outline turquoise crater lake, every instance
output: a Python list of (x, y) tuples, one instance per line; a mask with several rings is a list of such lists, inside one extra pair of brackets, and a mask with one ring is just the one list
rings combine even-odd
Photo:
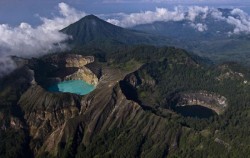
[(55, 84), (48, 88), (48, 91), (53, 92), (65, 92), (72, 93), (80, 95), (85, 95), (91, 92), (95, 89), (95, 86), (87, 83), (85, 81), (81, 80), (69, 80), (71, 81), (66, 81)]

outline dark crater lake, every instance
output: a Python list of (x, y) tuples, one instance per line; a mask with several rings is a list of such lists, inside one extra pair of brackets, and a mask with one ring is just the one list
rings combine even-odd
[(214, 111), (208, 108), (198, 105), (189, 105), (185, 106), (179, 106), (175, 107), (174, 111), (180, 114), (185, 117), (189, 117), (204, 118), (209, 118), (214, 116), (217, 114)]

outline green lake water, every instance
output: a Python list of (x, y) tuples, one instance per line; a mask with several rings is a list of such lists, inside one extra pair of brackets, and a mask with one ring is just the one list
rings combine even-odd
[(72, 93), (80, 95), (85, 95), (91, 92), (95, 89), (95, 86), (92, 85), (85, 82), (86, 81), (80, 80), (69, 80), (71, 81), (66, 81), (58, 83), (58, 84), (53, 85), (47, 89), (49, 90), (47, 91), (54, 92), (65, 92)]

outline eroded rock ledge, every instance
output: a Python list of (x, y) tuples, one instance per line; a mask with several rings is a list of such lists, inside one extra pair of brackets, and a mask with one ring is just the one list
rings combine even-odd
[(186, 93), (181, 93), (179, 96), (179, 98), (178, 102), (176, 106), (186, 106), (199, 105), (210, 109), (217, 113), (219, 115), (223, 113), (226, 109), (228, 105), (227, 100), (224, 96), (219, 95), (215, 93), (210, 93), (206, 91), (198, 91), (200, 92)]
[(97, 77), (91, 70), (84, 66), (95, 61), (93, 56), (87, 56), (85, 57), (81, 55), (69, 54), (70, 55), (66, 55), (66, 57), (59, 60), (59, 63), (65, 63), (64, 67), (65, 66), (67, 68), (78, 68), (76, 72), (67, 76), (65, 76), (63, 80), (83, 80), (90, 84), (97, 86), (98, 82), (98, 78)]
[(98, 82), (98, 79), (96, 75), (89, 69), (84, 66), (81, 67), (74, 73), (65, 77), (64, 80), (83, 80), (92, 85), (97, 86)]
[(47, 62), (52, 63), (61, 67), (82, 67), (90, 63), (94, 62), (94, 57), (92, 56), (85, 56), (74, 54), (67, 54), (59, 55), (61, 54), (57, 55), (59, 54), (55, 55), (54, 55), (47, 58), (46, 59)]
[[(89, 64), (95, 61), (93, 56), (85, 56), (73, 54), (68, 54), (66, 55), (54, 55), (44, 59), (44, 65), (53, 68), (49, 68), (50, 70), (45, 69), (45, 73), (50, 72), (47, 76), (41, 76), (44, 78), (41, 82), (46, 84), (40, 84), (46, 87), (55, 84), (59, 82), (70, 80), (83, 80), (88, 83), (92, 85), (97, 86), (99, 80), (96, 74), (89, 69), (91, 68), (85, 67)], [(37, 79), (40, 80), (42, 79)]]
[[(54, 133), (64, 131), (65, 124), (71, 119), (78, 117), (80, 113), (82, 106), (81, 100), (87, 96), (80, 96), (75, 94), (65, 93), (54, 93), (48, 92), (44, 86), (41, 81), (48, 82), (52, 84), (66, 80), (83, 80), (92, 85), (97, 86), (99, 80), (97, 76), (91, 69), (85, 66), (91, 63), (94, 64), (94, 57), (90, 56), (84, 57), (85, 56), (70, 54), (66, 55), (62, 55), (58, 54), (53, 56), (48, 57), (42, 60), (40, 59), (35, 59), (29, 60), (29, 65), (27, 65), (28, 72), (30, 71), (35, 72), (30, 74), (30, 86), (20, 98), (18, 103), (24, 112), (25, 110), (24, 118), (26, 121), (29, 131), (30, 137), (35, 141), (31, 141), (30, 146), (34, 151), (35, 154), (37, 154), (44, 150), (49, 151), (57, 147), (58, 144), (54, 144), (62, 140), (57, 137), (63, 136), (61, 135), (53, 136)], [(49, 139), (50, 135), (58, 139), (53, 142)], [(48, 145), (48, 147), (44, 147), (41, 143), (46, 141), (48, 139), (46, 146)], [(14, 120), (12, 124), (16, 126), (17, 122)], [(52, 148), (51, 144), (55, 145)], [(63, 134), (66, 132), (62, 132)]]

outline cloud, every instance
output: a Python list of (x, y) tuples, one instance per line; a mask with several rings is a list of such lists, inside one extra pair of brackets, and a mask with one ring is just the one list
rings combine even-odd
[(198, 23), (196, 24), (192, 23), (190, 24), (191, 26), (192, 27), (199, 31), (200, 32), (206, 31), (208, 29), (206, 24)]
[(119, 18), (111, 18), (107, 19), (107, 22), (123, 27), (132, 27), (137, 25), (146, 24), (152, 23), (158, 21), (166, 21), (164, 22), (173, 21), (183, 21), (185, 20), (190, 22), (191, 26), (199, 31), (203, 31), (207, 30), (207, 26), (201, 23), (195, 24), (195, 21), (197, 17), (201, 17), (202, 19), (206, 19), (208, 14), (210, 13), (210, 9), (207, 7), (191, 6), (193, 7), (188, 7), (187, 9), (183, 7), (176, 7), (171, 11), (165, 8), (158, 8), (157, 7), (155, 11), (147, 11), (138, 13), (124, 14), (119, 14), (121, 15), (117, 17)]
[(190, 4), (194, 5), (207, 4), (226, 4), (233, 3), (240, 4), (238, 3), (244, 4), (249, 2), (246, 0), (136, 0), (138, 1), (130, 0), (102, 0), (103, 3), (113, 3), (111, 4), (118, 3), (134, 3), (132, 4), (141, 3), (160, 3), (165, 4), (163, 3), (174, 4)]
[(213, 10), (215, 11), (212, 13), (212, 15), (215, 19), (227, 22), (230, 25), (234, 26), (234, 30), (231, 32), (229, 32), (229, 35), (234, 34), (250, 34), (250, 18), (248, 14), (242, 10), (238, 8), (234, 8), (236, 9), (232, 9), (229, 16), (223, 16), (223, 13), (217, 10)]
[(214, 19), (221, 20), (225, 20), (226, 18), (227, 17), (223, 17), (223, 13), (217, 9), (212, 9), (211, 15)]
[(198, 16), (202, 16), (202, 19), (206, 19), (207, 16), (209, 12), (209, 8), (208, 7), (192, 6), (190, 7), (188, 7), (188, 11), (187, 14), (186, 19), (194, 22), (195, 20)]
[(1, 77), (9, 73), (15, 69), (16, 67), (16, 65), (12, 59), (8, 57), (4, 56), (0, 56), (0, 77)]
[(244, 33), (249, 34), (250, 32), (250, 19), (249, 15), (240, 9), (233, 9), (231, 12), (232, 16), (229, 16), (226, 20), (228, 23), (236, 27), (235, 28), (233, 31), (233, 33), (237, 34)]
[(10, 56), (31, 57), (37, 57), (51, 52), (63, 50), (67, 49), (67, 45), (62, 43), (70, 37), (58, 31), (63, 28), (85, 16), (85, 13), (77, 11), (73, 8), (64, 3), (59, 3), (58, 6), (60, 16), (51, 18), (40, 17), (42, 24), (34, 28), (30, 24), (26, 23), (22, 23), (16, 27), (12, 27), (6, 24), (0, 24), (0, 59), (1, 57), (0, 64), (0, 77), (9, 72), (15, 68), (14, 62), (11, 60)]
[(185, 15), (183, 11), (179, 7), (175, 7), (174, 10), (175, 11), (169, 11), (168, 9), (164, 8), (156, 8), (156, 10), (154, 11), (148, 11), (137, 13), (126, 14), (122, 14), (122, 18), (121, 16), (119, 21), (119, 19), (109, 19), (106, 21), (116, 25), (124, 27), (131, 27), (136, 25), (152, 23), (156, 21), (181, 21), (185, 19)]
[(58, 6), (61, 17), (55, 17), (51, 19), (46, 18), (44, 17), (40, 17), (43, 23), (39, 28), (41, 28), (45, 30), (50, 30), (55, 31), (55, 30), (57, 31), (64, 28), (72, 23), (77, 21), (81, 18), (87, 15), (86, 14), (86, 13), (79, 11), (71, 7), (65, 3), (59, 3)]
[(211, 7), (189, 6), (191, 7), (176, 7), (171, 11), (165, 8), (158, 8), (154, 11), (148, 11), (137, 13), (125, 14), (120, 13), (114, 18), (107, 18), (107, 21), (115, 25), (129, 28), (137, 25), (153, 23), (159, 21), (166, 21), (164, 22), (173, 21), (187, 21), (190, 25), (192, 27), (197, 30), (201, 32), (209, 30), (209, 29), (206, 23), (207, 17), (214, 18), (214, 20), (224, 21), (228, 24), (234, 26), (234, 30), (228, 34), (239, 34), (241, 33), (250, 34), (250, 19), (249, 15), (242, 10), (237, 8), (232, 10), (229, 16), (223, 15), (223, 13), (218, 9)]

